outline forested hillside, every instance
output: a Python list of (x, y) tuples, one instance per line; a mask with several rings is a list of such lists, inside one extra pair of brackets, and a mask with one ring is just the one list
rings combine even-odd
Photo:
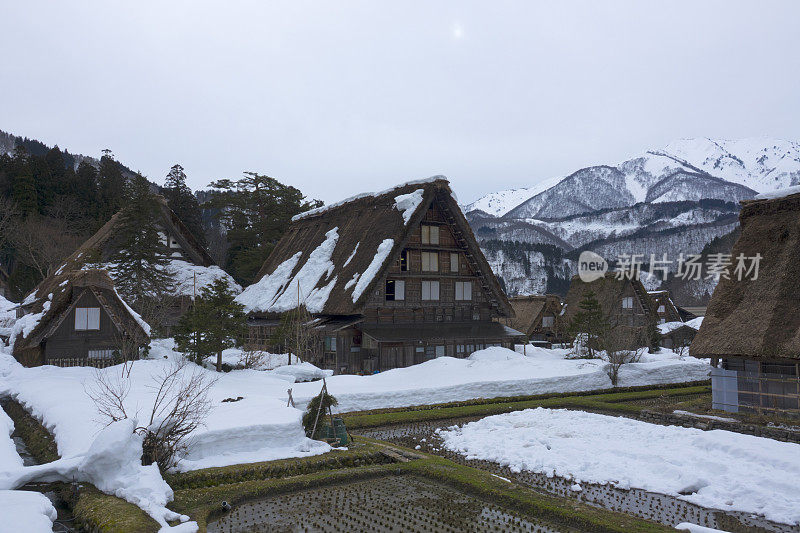
[[(67, 152), (56, 146), (49, 147), (38, 141), (0, 132), (0, 263), (9, 270), (12, 292), (19, 299), (32, 289), (70, 254), (126, 204), (131, 193), (128, 185), (143, 177), (115, 159), (113, 153), (106, 149), (98, 159)], [(181, 165), (176, 164), (161, 177), (147, 177), (151, 191), (164, 196), (172, 209), (201, 243), (207, 246), (214, 260), (242, 284), (249, 284), (294, 214), (319, 206), (320, 202), (307, 200), (301, 191), (268, 176), (247, 172), (241, 178), (225, 179), (212, 183), (209, 190), (194, 194), (187, 184), (187, 177)]]

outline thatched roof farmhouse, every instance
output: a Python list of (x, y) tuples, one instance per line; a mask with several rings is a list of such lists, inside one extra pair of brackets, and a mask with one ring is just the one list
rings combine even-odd
[[(215, 265), (208, 253), (170, 208), (163, 197), (155, 196), (158, 207), (158, 218), (155, 222), (169, 256), (169, 268), (172, 272), (175, 289), (175, 299), (174, 308), (167, 319), (171, 324), (187, 309), (192, 296), (205, 286), (210, 285), (216, 278), (225, 277), (237, 291), (239, 285), (222, 269)], [(55, 290), (63, 273), (85, 269), (102, 269), (107, 271), (113, 280), (115, 275), (112, 259), (122, 246), (121, 236), (119, 231), (122, 210), (115, 215), (66, 259), (52, 274), (45, 278), (25, 300), (43, 297)]]
[(257, 275), (259, 280), (241, 293), (237, 299), (250, 312), (250, 345), (269, 348), (271, 335), (282, 314), (303, 305), (316, 319), (315, 325), (325, 334), (318, 363), (337, 372), (366, 372), (410, 365), (438, 356), (465, 356), (486, 345), (509, 345), (524, 335), (492, 320), (496, 317), (512, 317), (513, 311), (456, 202), (445, 177), (435, 177), (428, 180), (408, 183), (380, 193), (365, 194), (297, 216)]
[(684, 321), (682, 314), (678, 308), (674, 303), (668, 290), (660, 290), (656, 291), (649, 291), (648, 294), (656, 307), (656, 311), (659, 323), (680, 322)]
[(798, 364), (800, 360), (800, 242), (800, 189), (794, 187), (784, 195), (773, 194), (742, 202), (740, 216), (741, 234), (731, 251), (733, 262), (741, 253), (745, 257), (761, 256), (757, 278), (751, 274), (740, 277), (731, 272), (730, 279), (722, 278), (714, 291), (701, 326), (690, 348), (691, 356), (713, 359), (712, 384), (715, 407), (732, 411), (742, 410), (759, 412), (800, 414), (800, 395), (798, 391)]
[(609, 272), (602, 278), (587, 283), (577, 276), (572, 278), (565, 302), (564, 320), (568, 325), (580, 308), (580, 304), (586, 293), (590, 291), (594, 293), (601, 307), (606, 319), (611, 326), (623, 326), (644, 327), (652, 322), (658, 323), (657, 307), (639, 279), (627, 277), (618, 280), (614, 273)]
[(82, 270), (65, 272), (56, 277), (52, 292), (26, 302), (27, 314), (19, 318), (14, 325), (10, 338), (15, 358), (27, 366), (50, 364), (61, 366), (89, 365), (105, 367), (122, 359), (138, 357), (138, 348), (149, 343), (150, 328), (119, 296), (108, 273), (102, 270)]
[(562, 315), (562, 303), (560, 297), (556, 295), (529, 295), (508, 298), (514, 311), (514, 317), (498, 319), (504, 324), (525, 334), (530, 341), (551, 342), (560, 342), (564, 333), (564, 323)]

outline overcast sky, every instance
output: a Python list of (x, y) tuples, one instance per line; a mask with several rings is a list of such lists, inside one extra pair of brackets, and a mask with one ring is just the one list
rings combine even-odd
[(446, 174), (462, 202), (504, 188), (525, 186), (593, 164), (618, 162), (677, 138), (701, 136), (728, 138), (763, 136), (800, 140), (800, 2), (796, 1), (546, 2), (380, 1), (128, 2), (49, 2), (0, 0), (0, 129), (94, 156), (107, 146), (124, 163), (160, 184), (172, 163), (184, 165), (192, 188), (203, 188), (213, 179), (238, 177), (245, 169), (267, 174), (327, 202), (435, 174)]

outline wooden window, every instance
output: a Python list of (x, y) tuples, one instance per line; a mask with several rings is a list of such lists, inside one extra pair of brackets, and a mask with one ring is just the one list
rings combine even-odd
[(109, 359), (113, 357), (114, 350), (110, 349), (104, 349), (100, 350), (88, 350), (88, 359)]
[(457, 356), (462, 357), (464, 356), (465, 350), (465, 345), (461, 344), (457, 344), (459, 345), (456, 345), (456, 352)]
[(404, 250), (401, 251), (400, 258), (400, 270), (403, 271), (409, 271), (408, 251), (404, 249)]
[(552, 316), (544, 316), (542, 319), (542, 327), (548, 328), (552, 328), (554, 324), (554, 317)]
[(75, 330), (79, 331), (94, 330), (100, 330), (100, 308), (75, 308)]
[(438, 264), (438, 252), (422, 252), (422, 271), (434, 272), (438, 272), (439, 269)]
[(439, 300), (439, 281), (422, 281), (422, 300)]
[(633, 309), (633, 297), (624, 297), (622, 300), (622, 308), (625, 309)]
[(470, 300), (472, 299), (472, 282), (470, 281), (463, 282), (458, 280), (455, 284), (455, 299), (463, 301)]
[(445, 346), (443, 345), (436, 345), (435, 348), (435, 357), (443, 357), (445, 354)]
[(439, 227), (431, 225), (421, 225), (422, 233), (421, 239), (422, 244), (439, 244)]
[(337, 348), (337, 338), (334, 336), (325, 336), (324, 339), (324, 352), (336, 352)]
[(405, 290), (405, 281), (399, 280), (386, 280), (386, 301), (400, 301), (404, 300)]
[(665, 311), (665, 307), (664, 305), (660, 305), (657, 310), (658, 313), (664, 313)]
[(450, 256), (450, 271), (453, 272), (459, 272), (459, 254), (457, 253), (451, 253)]

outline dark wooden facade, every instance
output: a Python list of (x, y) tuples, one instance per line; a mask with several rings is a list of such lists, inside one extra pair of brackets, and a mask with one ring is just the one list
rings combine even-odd
[(60, 366), (78, 366), (82, 365), (103, 367), (112, 365), (122, 360), (138, 358), (140, 348), (148, 343), (148, 334), (139, 318), (135, 317), (113, 289), (113, 284), (105, 271), (89, 270), (62, 275), (63, 283), (54, 295), (49, 308), (40, 307), (42, 302), (35, 302), (29, 305), (29, 313), (43, 313), (37, 324), (27, 336), (17, 338), (14, 347), (14, 356), (26, 366), (37, 366), (45, 364)]
[[(389, 208), (397, 195), (420, 188), (425, 189), (425, 198), (407, 224), (400, 226), (394, 234), (384, 234), (396, 242), (393, 250), (357, 304), (346, 290), (340, 301), (329, 301), (326, 306), (349, 311), (341, 313), (315, 313), (320, 322), (317, 326), (322, 342), (315, 364), (339, 373), (368, 373), (416, 364), (441, 356), (464, 357), (488, 346), (512, 347), (525, 336), (492, 319), (513, 313), (457, 205), (453, 199), (446, 181), (440, 180), (428, 184), (397, 189), (387, 195)], [(375, 224), (380, 225), (380, 217), (401, 217), (397, 210), (375, 208), (364, 201), (355, 201), (318, 216), (318, 222), (325, 227), (339, 226), (349, 210), (362, 213), (377, 210)], [(251, 313), (250, 345), (270, 350), (269, 337), (277, 322), (277, 316), (269, 313)], [(363, 232), (377, 231), (369, 226), (354, 224), (350, 241), (358, 241)], [(374, 203), (385, 201), (379, 196), (367, 201)], [(338, 298), (334, 287), (331, 299)], [(351, 276), (341, 275), (345, 282)]]

